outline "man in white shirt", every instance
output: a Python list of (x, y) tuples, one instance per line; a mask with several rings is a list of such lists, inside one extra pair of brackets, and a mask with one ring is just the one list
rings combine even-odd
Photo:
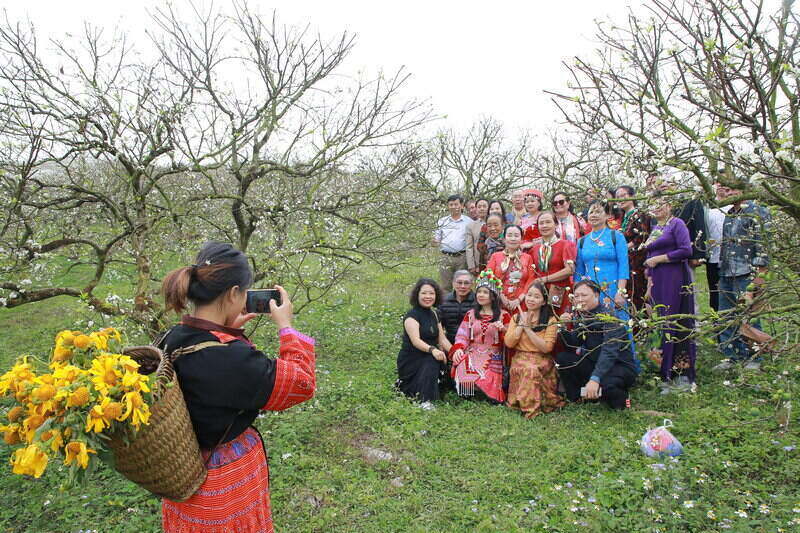
[[(711, 308), (718, 312), (719, 309), (719, 279), (720, 275), (719, 267), (722, 236), (725, 218), (730, 206), (726, 206), (719, 208), (714, 208), (707, 205), (705, 209), (706, 223), (706, 227), (708, 232), (707, 241), (707, 258), (706, 271), (709, 290), (709, 299)], [(714, 183), (715, 188), (716, 200), (719, 202), (725, 200), (730, 194), (730, 189), (719, 183)]]
[(458, 270), (463, 270), (467, 269), (466, 250), (466, 236), (469, 224), (474, 221), (469, 217), (462, 214), (463, 204), (463, 198), (458, 195), (451, 195), (447, 200), (449, 215), (438, 220), (433, 239), (434, 244), (438, 247), (441, 254), (440, 269), (441, 287), (452, 287), (453, 273)]

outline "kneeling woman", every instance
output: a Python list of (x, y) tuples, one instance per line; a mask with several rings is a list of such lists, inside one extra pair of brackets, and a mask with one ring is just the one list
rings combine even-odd
[(529, 286), (525, 299), (527, 310), (518, 314), (511, 320), (505, 338), (505, 346), (515, 350), (511, 359), (510, 378), (507, 403), (510, 408), (520, 410), (528, 420), (543, 412), (547, 413), (565, 405), (563, 398), (557, 393), (558, 377), (552, 352), (557, 338), (557, 319), (552, 315), (545, 286), (537, 280)]
[(446, 353), (451, 347), (437, 313), (433, 308), (442, 302), (441, 291), (437, 283), (430, 278), (421, 278), (412, 289), (410, 297), (412, 308), (404, 317), (404, 332), (402, 346), (397, 358), (398, 379), (397, 386), (407, 396), (423, 402), (432, 402), (440, 399), (440, 387), (444, 384), (446, 357)]
[(278, 327), (280, 339), (279, 357), (273, 360), (257, 349), (244, 334), (243, 325), (257, 315), (244, 313), (247, 291), (254, 278), (246, 255), (227, 244), (208, 242), (198, 254), (195, 265), (174, 270), (165, 277), (162, 288), (167, 308), (180, 313), (191, 303), (193, 309), (159, 341), (159, 347), (174, 356), (174, 366), (208, 472), (206, 480), (194, 495), (184, 502), (162, 501), (162, 525), (165, 532), (273, 532), (270, 504), (269, 471), (265, 449), (259, 432), (251, 425), (261, 410), (283, 410), (311, 398), (315, 389), (315, 365), (314, 340), (291, 328), (292, 304), (285, 290), (279, 287), (281, 304), (270, 301), (270, 317)]
[(505, 401), (506, 395), (503, 389), (503, 336), (510, 318), (508, 313), (500, 309), (500, 295), (503, 283), (489, 271), (483, 271), (476, 282), (475, 307), (467, 312), (459, 328), (451, 351), (452, 359), (452, 373), (458, 394), (462, 396), (484, 396), (491, 401), (501, 403)]

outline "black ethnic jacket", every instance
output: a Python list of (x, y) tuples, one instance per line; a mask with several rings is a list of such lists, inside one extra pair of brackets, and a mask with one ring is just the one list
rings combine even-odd
[[(638, 373), (633, 357), (631, 342), (624, 324), (614, 317), (614, 312), (603, 305), (599, 306), (593, 310), (576, 315), (572, 330), (562, 330), (560, 334), (561, 339), (565, 346), (581, 355), (588, 353), (588, 359), (596, 364), (591, 375), (601, 378), (618, 362)], [(611, 318), (604, 318), (601, 314)]]

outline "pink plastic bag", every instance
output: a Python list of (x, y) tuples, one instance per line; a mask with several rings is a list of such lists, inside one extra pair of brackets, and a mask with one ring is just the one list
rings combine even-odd
[(642, 451), (649, 457), (677, 456), (682, 454), (683, 448), (681, 442), (666, 428), (674, 426), (670, 420), (665, 418), (663, 425), (649, 430), (644, 434), (640, 442)]

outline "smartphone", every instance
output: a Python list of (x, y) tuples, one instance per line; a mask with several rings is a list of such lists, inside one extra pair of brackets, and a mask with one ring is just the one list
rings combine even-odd
[[(581, 398), (585, 398), (586, 396), (586, 387), (581, 387), (580, 390), (580, 396)], [(602, 388), (599, 388), (598, 391), (598, 397), (601, 397), (602, 395)]]
[(246, 306), (246, 311), (249, 313), (257, 313), (261, 314), (270, 313), (270, 300), (274, 300), (278, 306), (282, 304), (280, 293), (277, 289), (254, 289), (247, 291)]

